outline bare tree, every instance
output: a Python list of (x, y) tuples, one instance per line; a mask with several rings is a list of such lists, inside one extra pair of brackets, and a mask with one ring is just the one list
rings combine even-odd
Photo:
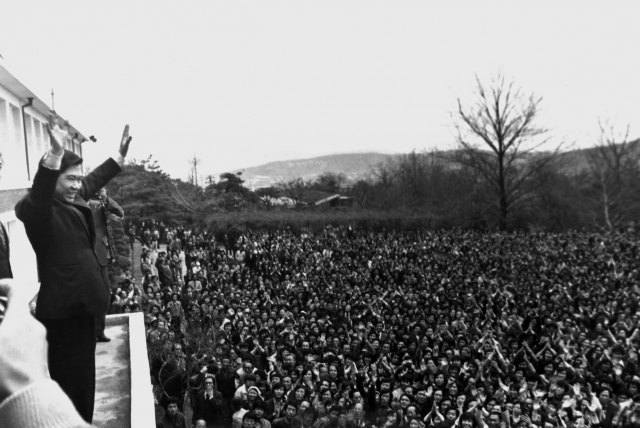
[(516, 88), (513, 81), (507, 82), (501, 73), (494, 77), (489, 85), (485, 85), (476, 77), (477, 88), (474, 101), (467, 105), (458, 97), (458, 109), (454, 118), (457, 135), (458, 150), (453, 152), (453, 160), (477, 172), (480, 179), (480, 184), (486, 187), (495, 198), (492, 204), (497, 209), (500, 229), (505, 230), (508, 225), (508, 218), (514, 207), (526, 199), (539, 185), (540, 180), (530, 180), (537, 172), (542, 170), (556, 158), (560, 148), (559, 144), (554, 150), (545, 152), (539, 150), (550, 140), (546, 137), (547, 129), (539, 127), (536, 123), (542, 98), (532, 95), (524, 94), (520, 88)]
[(589, 171), (591, 177), (587, 200), (591, 201), (588, 211), (591, 222), (600, 229), (610, 232), (622, 226), (633, 218), (632, 214), (640, 211), (640, 147), (640, 140), (629, 141), (629, 125), (621, 132), (616, 131), (615, 126), (608, 121), (604, 124), (599, 120), (600, 133), (597, 145), (586, 152)]
[(282, 191), (285, 195), (293, 200), (296, 206), (303, 204), (303, 198), (309, 189), (310, 185), (309, 181), (303, 179), (299, 177), (298, 178), (280, 182), (277, 184), (277, 188)]
[(198, 166), (201, 162), (201, 159), (197, 158), (196, 154), (194, 153), (193, 157), (189, 159), (188, 164), (189, 162), (190, 168), (190, 176), (191, 182), (197, 186), (198, 184)]

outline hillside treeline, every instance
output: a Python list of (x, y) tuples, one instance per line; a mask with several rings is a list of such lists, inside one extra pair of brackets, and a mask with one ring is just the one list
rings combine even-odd
[[(153, 219), (167, 223), (175, 222), (197, 224), (217, 229), (227, 229), (232, 226), (310, 229), (336, 224), (373, 228), (454, 227), (480, 229), (561, 231), (571, 229), (588, 229), (609, 232), (633, 226), (640, 217), (640, 140), (629, 140), (629, 127), (621, 131), (608, 122), (600, 123), (600, 134), (592, 147), (584, 150), (568, 150), (549, 136), (548, 130), (537, 123), (542, 98), (525, 92), (499, 74), (486, 84), (477, 79), (474, 98), (457, 101), (457, 111), (452, 114), (457, 146), (451, 151), (412, 152), (373, 167), (368, 178), (350, 184), (343, 174), (325, 173), (313, 180), (296, 178), (254, 192), (243, 186), (242, 173), (223, 173), (216, 182), (209, 176), (207, 187), (199, 186), (196, 179), (186, 182), (170, 178), (152, 158), (131, 161), (127, 168), (109, 184), (108, 190), (124, 209), (129, 220)], [(328, 204), (314, 205), (317, 201), (335, 194), (351, 197), (349, 206), (333, 207)], [(192, 177), (197, 177), (198, 160), (194, 155)]]
[[(560, 153), (550, 162), (525, 179), (520, 185), (524, 195), (510, 207), (507, 229), (559, 230), (584, 229), (610, 231), (629, 226), (640, 218), (640, 140), (629, 143), (600, 146), (584, 150)], [(392, 210), (400, 208), (410, 212), (421, 211), (431, 213), (439, 227), (458, 227), (480, 229), (491, 229), (499, 227), (501, 215), (498, 198), (491, 182), (470, 166), (456, 162), (459, 152), (411, 152), (392, 162), (374, 167), (370, 179), (358, 181), (351, 187), (350, 193), (355, 199), (357, 206), (372, 210)]]
[[(323, 174), (313, 181), (296, 180), (253, 192), (243, 186), (241, 175), (229, 173), (222, 174), (218, 181), (203, 187), (168, 176), (151, 157), (145, 160), (133, 160), (109, 185), (109, 194), (124, 207), (128, 221), (158, 220), (168, 224), (177, 222), (222, 227), (293, 227), (301, 229), (320, 228), (330, 224), (393, 228), (422, 227), (457, 227), (479, 229), (496, 229), (500, 223), (499, 203), (487, 180), (471, 167), (456, 161), (457, 152), (414, 152), (373, 167), (369, 178), (349, 184), (341, 174)], [(526, 195), (510, 208), (507, 229), (552, 230), (586, 229), (608, 231), (628, 227), (640, 217), (640, 140), (622, 144), (600, 145), (590, 149), (564, 152), (529, 177), (521, 185)], [(353, 207), (309, 207), (302, 202), (305, 196), (314, 191), (330, 194), (338, 193), (353, 198)], [(269, 202), (267, 198), (288, 197), (293, 200), (296, 192), (301, 197), (295, 206), (279, 206)]]

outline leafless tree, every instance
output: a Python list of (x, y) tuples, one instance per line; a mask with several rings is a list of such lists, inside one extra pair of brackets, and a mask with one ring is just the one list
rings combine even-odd
[(511, 81), (507, 82), (502, 74), (497, 74), (487, 86), (477, 77), (475, 99), (468, 105), (458, 98), (458, 108), (454, 116), (458, 149), (452, 153), (452, 160), (475, 171), (480, 178), (480, 184), (486, 187), (495, 198), (492, 204), (497, 209), (499, 225), (503, 231), (507, 228), (509, 215), (516, 206), (525, 200), (539, 186), (539, 180), (530, 180), (533, 176), (555, 160), (560, 150), (560, 145), (550, 151), (539, 150), (549, 141), (548, 130), (536, 124), (542, 99), (533, 94), (527, 95)]
[(629, 125), (622, 132), (618, 132), (610, 121), (603, 123), (599, 121), (600, 134), (597, 145), (586, 152), (591, 185), (589, 194), (591, 203), (588, 211), (591, 222), (600, 229), (610, 232), (622, 226), (633, 218), (632, 214), (640, 211), (640, 148), (640, 140), (629, 141)]
[(191, 182), (197, 186), (198, 184), (198, 166), (201, 162), (201, 159), (197, 158), (196, 154), (194, 153), (193, 157), (189, 159), (188, 164), (189, 162), (190, 168), (190, 176)]
[(293, 200), (296, 206), (300, 206), (303, 202), (303, 198), (309, 189), (310, 185), (309, 181), (303, 179), (300, 177), (286, 181), (282, 181), (275, 186), (285, 195)]

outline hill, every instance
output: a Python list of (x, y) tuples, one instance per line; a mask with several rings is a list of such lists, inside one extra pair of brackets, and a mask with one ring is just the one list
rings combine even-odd
[(266, 187), (275, 183), (301, 177), (308, 180), (313, 179), (324, 173), (343, 173), (351, 182), (368, 176), (373, 166), (383, 163), (397, 155), (393, 155), (377, 153), (348, 153), (323, 156), (314, 158), (273, 162), (240, 170), (246, 186), (251, 188)]
[[(373, 167), (379, 164), (398, 159), (403, 154), (386, 154), (371, 152), (367, 153), (353, 153), (329, 155), (313, 158), (273, 162), (240, 170), (246, 186), (252, 189), (271, 186), (281, 181), (286, 181), (300, 177), (306, 180), (312, 180), (324, 173), (343, 173), (349, 181), (353, 182), (369, 176)], [(589, 153), (597, 149), (592, 147), (565, 151), (560, 154), (560, 167), (562, 172), (571, 176), (585, 171), (588, 167)], [(634, 150), (640, 150), (640, 139), (630, 142)]]

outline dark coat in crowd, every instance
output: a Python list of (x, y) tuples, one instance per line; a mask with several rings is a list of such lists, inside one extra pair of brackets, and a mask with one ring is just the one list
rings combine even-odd
[(192, 422), (195, 423), (199, 419), (204, 419), (207, 423), (208, 426), (222, 426), (223, 422), (222, 416), (220, 399), (222, 398), (220, 392), (214, 390), (214, 395), (210, 398), (205, 396), (205, 389), (199, 391), (193, 405), (193, 417)]

